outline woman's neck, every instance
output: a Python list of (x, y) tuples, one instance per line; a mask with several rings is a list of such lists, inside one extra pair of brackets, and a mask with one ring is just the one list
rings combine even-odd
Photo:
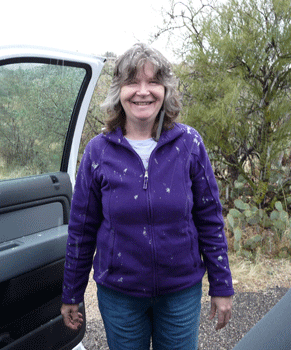
[(151, 126), (147, 126), (143, 125), (144, 126), (139, 127), (132, 125), (127, 125), (129, 124), (125, 125), (126, 134), (125, 135), (128, 139), (135, 140), (144, 140), (148, 139), (152, 137), (152, 124)]

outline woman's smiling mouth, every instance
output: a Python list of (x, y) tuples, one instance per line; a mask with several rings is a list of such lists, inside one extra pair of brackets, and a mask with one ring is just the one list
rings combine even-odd
[(139, 102), (132, 101), (132, 103), (138, 106), (144, 106), (149, 105), (155, 102), (153, 101)]

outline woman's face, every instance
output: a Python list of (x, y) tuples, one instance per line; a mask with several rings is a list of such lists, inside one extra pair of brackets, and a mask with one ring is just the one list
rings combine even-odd
[(153, 126), (155, 119), (161, 108), (164, 100), (165, 92), (164, 86), (160, 83), (157, 80), (154, 76), (154, 67), (152, 63), (146, 62), (144, 66), (138, 71), (135, 79), (122, 87), (120, 94), (120, 100), (126, 116), (126, 124), (131, 123), (139, 123), (148, 122), (147, 125), (151, 124)]

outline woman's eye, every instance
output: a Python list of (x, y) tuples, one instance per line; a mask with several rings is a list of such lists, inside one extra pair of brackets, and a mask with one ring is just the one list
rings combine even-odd
[(123, 84), (126, 85), (133, 85), (137, 83), (136, 80), (128, 80)]

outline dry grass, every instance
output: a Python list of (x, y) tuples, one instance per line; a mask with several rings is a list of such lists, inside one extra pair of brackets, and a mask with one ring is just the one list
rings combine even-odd
[[(232, 273), (235, 292), (255, 292), (276, 287), (282, 287), (291, 288), (291, 260), (287, 259), (271, 259), (267, 257), (258, 255), (255, 261), (251, 261), (238, 256), (230, 252), (229, 256), (230, 266)], [(207, 277), (205, 275), (204, 280), (204, 292), (207, 293), (208, 285)]]
[(23, 177), (30, 176), (40, 175), (41, 173), (40, 169), (38, 168), (39, 167), (26, 165), (27, 166), (16, 166), (13, 168), (14, 169), (5, 167), (0, 165), (0, 180), (5, 180), (21, 178)]
[(291, 288), (291, 261), (288, 259), (270, 259), (263, 256), (257, 256), (256, 261), (254, 262), (231, 255), (230, 258), (230, 264), (236, 289), (242, 291), (253, 291), (264, 290), (275, 287), (284, 287)]

